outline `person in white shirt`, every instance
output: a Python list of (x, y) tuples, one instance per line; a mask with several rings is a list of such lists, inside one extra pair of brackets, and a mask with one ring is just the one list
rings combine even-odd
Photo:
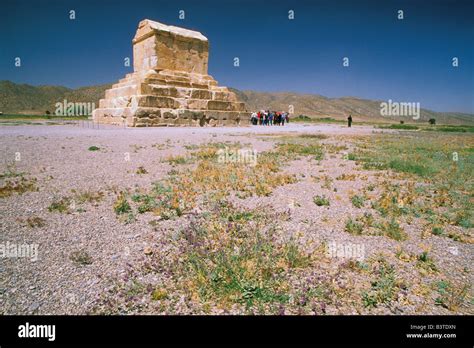
[(250, 122), (251, 120), (252, 125), (256, 125), (258, 122), (258, 117), (256, 112), (253, 112), (251, 115)]

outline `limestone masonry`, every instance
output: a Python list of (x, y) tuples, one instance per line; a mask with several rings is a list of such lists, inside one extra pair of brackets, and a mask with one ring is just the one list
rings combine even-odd
[(94, 122), (133, 126), (213, 126), (247, 124), (249, 114), (245, 109), (245, 104), (238, 101), (237, 96), (225, 87), (219, 87), (213, 77), (207, 74), (208, 68), (209, 42), (201, 33), (144, 19), (140, 24), (133, 40), (134, 72), (127, 75), (105, 92), (105, 99), (100, 100), (98, 109), (93, 110)]

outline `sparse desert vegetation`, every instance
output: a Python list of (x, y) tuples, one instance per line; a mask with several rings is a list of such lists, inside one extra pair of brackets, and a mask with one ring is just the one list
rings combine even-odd
[[(339, 124), (310, 126), (294, 125), (286, 129), (146, 129), (130, 132), (126, 129), (94, 131), (78, 128), (64, 137), (61, 127), (37, 126), (34, 137), (6, 132), (1, 141), (8, 144), (4, 166), (0, 171), (0, 199), (5, 212), (0, 225), (7, 239), (37, 241), (40, 245), (38, 263), (14, 264), (15, 260), (5, 260), (5, 276), (0, 282), (5, 298), (4, 314), (30, 313), (31, 300), (40, 303), (38, 313), (165, 314), (474, 314), (471, 285), (473, 249), (473, 140), (468, 131), (429, 131), (423, 126), (418, 130), (403, 124), (383, 129), (364, 127), (342, 128)], [(361, 253), (348, 257), (329, 252), (333, 246), (343, 254), (355, 245)], [(28, 281), (33, 273), (44, 279), (31, 294)], [(19, 271), (25, 281), (16, 281), (20, 291), (11, 292), (9, 284)], [(237, 156), (247, 150), (255, 150), (256, 158)], [(22, 152), (22, 160), (12, 165), (15, 152)], [(20, 297), (19, 293), (29, 294), (32, 298)]]

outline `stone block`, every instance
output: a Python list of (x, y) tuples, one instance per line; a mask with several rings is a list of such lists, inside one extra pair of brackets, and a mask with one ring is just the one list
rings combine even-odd
[(223, 87), (219, 87), (217, 82), (207, 73), (209, 44), (207, 38), (198, 32), (143, 19), (139, 24), (136, 34), (133, 40), (134, 72), (128, 74), (106, 91), (104, 99), (100, 100), (98, 109), (94, 110), (93, 115), (94, 120), (102, 123), (121, 124), (126, 121), (129, 126), (200, 126), (239, 125), (241, 119), (248, 116), (244, 103), (239, 103), (236, 94)]

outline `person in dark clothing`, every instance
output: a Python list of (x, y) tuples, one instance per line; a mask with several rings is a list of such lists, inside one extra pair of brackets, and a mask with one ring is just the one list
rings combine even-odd
[(351, 127), (352, 121), (352, 117), (350, 114), (348, 118), (347, 117), (348, 123), (348, 127)]

